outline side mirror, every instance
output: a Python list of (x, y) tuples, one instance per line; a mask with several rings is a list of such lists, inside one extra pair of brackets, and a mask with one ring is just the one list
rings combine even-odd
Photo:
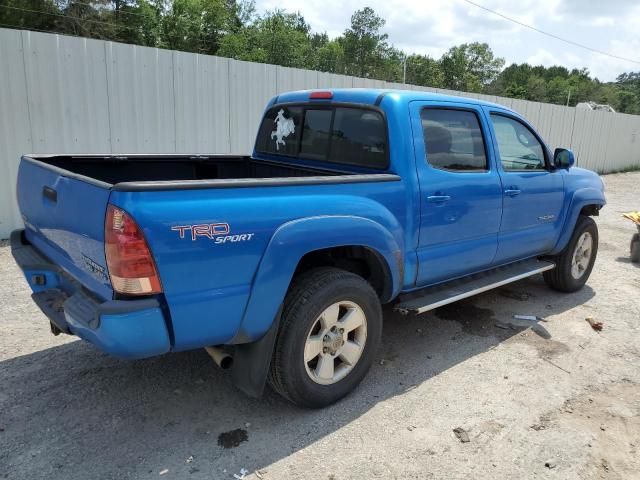
[(568, 169), (575, 165), (575, 158), (574, 154), (571, 150), (563, 148), (556, 148), (554, 152), (554, 159), (553, 163), (556, 168), (564, 169)]

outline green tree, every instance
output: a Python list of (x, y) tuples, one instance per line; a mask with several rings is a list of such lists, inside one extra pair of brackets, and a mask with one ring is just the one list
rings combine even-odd
[(414, 54), (406, 57), (406, 80), (408, 84), (411, 84), (438, 88), (444, 86), (444, 75), (437, 60), (425, 55)]
[(221, 41), (225, 34), (231, 31), (237, 19), (235, 15), (236, 11), (224, 0), (174, 0), (163, 16), (162, 29), (162, 46), (167, 48), (198, 53), (216, 54), (220, 47)]
[(249, 25), (225, 36), (221, 44), (220, 55), (227, 56), (243, 60), (274, 64), (284, 66), (306, 68), (311, 62), (310, 27), (299, 13), (292, 14), (277, 10), (258, 17)]
[(443, 55), (439, 62), (443, 73), (445, 86), (451, 89), (475, 92), (479, 92), (497, 78), (505, 62), (502, 58), (495, 57), (488, 44), (476, 42), (453, 47)]
[(488, 93), (492, 93), (497, 95), (501, 95), (513, 96), (517, 98), (526, 98), (527, 94), (527, 84), (534, 71), (530, 65), (526, 64), (512, 64), (502, 70), (495, 81), (490, 84), (487, 88)]
[(114, 21), (116, 24), (125, 27), (117, 35), (117, 40), (122, 42), (153, 47), (162, 45), (163, 0), (138, 0), (124, 4), (120, 4), (117, 10), (113, 10)]
[(628, 72), (618, 76), (615, 83), (618, 94), (618, 99), (617, 106), (619, 111), (626, 113), (640, 114), (640, 72)]
[(385, 24), (385, 20), (378, 16), (372, 8), (367, 7), (352, 14), (350, 28), (346, 29), (341, 40), (344, 52), (346, 72), (345, 73), (362, 77), (373, 77), (375, 73), (381, 67), (384, 50), (388, 48), (387, 41), (388, 36), (380, 31)]
[(545, 79), (541, 76), (537, 75), (531, 75), (527, 81), (526, 88), (527, 95), (526, 98), (527, 100), (536, 101), (546, 101), (546, 83)]
[(339, 73), (344, 73), (345, 69), (345, 55), (342, 43), (336, 40), (331, 40), (321, 44), (318, 48), (314, 48), (315, 56), (312, 64), (310, 68), (324, 72)]
[(526, 99), (527, 97), (527, 91), (526, 87), (516, 83), (512, 83), (502, 92), (505, 96), (513, 98)]
[(63, 13), (58, 3), (52, 0), (0, 0), (0, 23), (11, 26), (16, 28), (60, 31), (63, 26), (65, 19), (59, 16)]

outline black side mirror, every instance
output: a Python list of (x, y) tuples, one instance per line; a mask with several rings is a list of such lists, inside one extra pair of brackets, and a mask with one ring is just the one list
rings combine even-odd
[(555, 167), (561, 169), (568, 169), (575, 165), (575, 158), (574, 154), (571, 150), (563, 148), (556, 148), (554, 152), (554, 158), (553, 162)]

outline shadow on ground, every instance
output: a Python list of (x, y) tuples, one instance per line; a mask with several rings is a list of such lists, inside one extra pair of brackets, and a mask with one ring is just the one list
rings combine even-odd
[(640, 263), (638, 262), (632, 262), (630, 258), (628, 257), (617, 257), (615, 260), (620, 263), (629, 264), (635, 266), (636, 268), (640, 268)]
[[(382, 348), (369, 375), (358, 390), (338, 404), (323, 410), (310, 411), (297, 408), (268, 390), (262, 399), (250, 399), (232, 387), (226, 374), (214, 367), (205, 351), (178, 353), (136, 362), (119, 361), (102, 354), (86, 343), (78, 341), (0, 362), (0, 478), (156, 478), (161, 470), (167, 467), (174, 478), (230, 478), (243, 467), (251, 471), (262, 468), (310, 445), (354, 420), (382, 401), (403, 394), (417, 385), (426, 383), (442, 372), (503, 342), (507, 341), (532, 324), (510, 322), (511, 313), (544, 316), (560, 313), (589, 300), (595, 293), (588, 287), (573, 295), (563, 295), (547, 290), (539, 276), (420, 316), (402, 317), (386, 307)], [(541, 323), (534, 327), (540, 342), (553, 342)], [(47, 328), (43, 318), (38, 317), (33, 328)], [(554, 345), (544, 343), (542, 349), (554, 350)], [(493, 305), (503, 313), (496, 316)]]

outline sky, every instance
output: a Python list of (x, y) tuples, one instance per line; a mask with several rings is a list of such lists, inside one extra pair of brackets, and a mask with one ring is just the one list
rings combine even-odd
[(547, 66), (562, 65), (570, 69), (587, 67), (592, 76), (604, 81), (613, 81), (621, 72), (640, 71), (640, 0), (472, 0), (476, 3), (539, 29), (587, 46), (636, 61), (636, 63), (600, 55), (532, 31), (460, 0), (255, 0), (258, 13), (279, 8), (292, 12), (299, 11), (315, 32), (328, 32), (330, 37), (338, 36), (349, 26), (352, 13), (366, 6), (372, 7), (386, 22), (384, 32), (388, 34), (390, 43), (409, 53), (427, 54), (437, 59), (452, 46), (475, 41), (488, 43), (496, 56), (503, 57), (507, 63), (524, 63)]

